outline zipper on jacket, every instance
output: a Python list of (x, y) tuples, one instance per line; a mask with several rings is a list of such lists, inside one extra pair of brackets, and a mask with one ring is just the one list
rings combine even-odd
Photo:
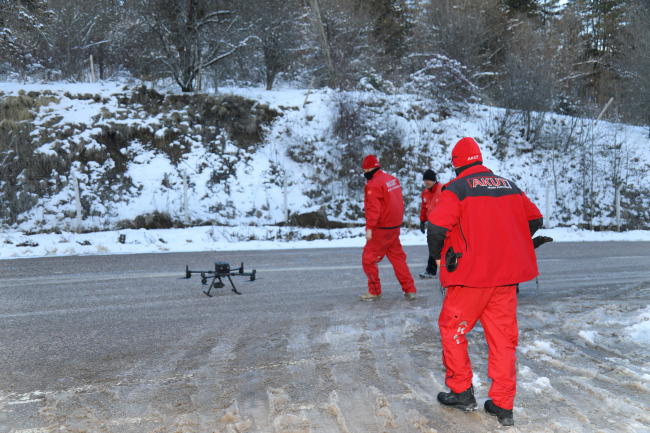
[(465, 251), (467, 251), (467, 242), (462, 229), (462, 226), (459, 222), (460, 233), (461, 231), (461, 236), (462, 236), (465, 243)]

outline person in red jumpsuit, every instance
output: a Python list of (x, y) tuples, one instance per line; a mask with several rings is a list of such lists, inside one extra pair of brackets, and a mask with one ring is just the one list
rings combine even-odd
[[(420, 219), (420, 230), (425, 235), (428, 216), (434, 209), (442, 189), (442, 185), (437, 180), (437, 175), (432, 169), (427, 169), (422, 176), (426, 187), (421, 196), (422, 200)], [(437, 266), (435, 258), (429, 255), (428, 259), (427, 268), (420, 274), (420, 278), (434, 278), (437, 273)]]
[(428, 242), (431, 255), (441, 254), (440, 280), (446, 292), (438, 323), (440, 329), (447, 386), (451, 392), (438, 394), (438, 400), (441, 404), (467, 411), (475, 410), (477, 406), (472, 387), (472, 372), (466, 335), (480, 319), (489, 349), (488, 374), (492, 382), (484, 408), (487, 413), (495, 416), (503, 426), (515, 425), (512, 412), (516, 389), (516, 349), (518, 342), (516, 284), (536, 278), (538, 272), (532, 236), (542, 225), (543, 217), (538, 209), (514, 182), (494, 174), (482, 164), (482, 154), (476, 142), (470, 137), (459, 140), (452, 152), (452, 161), (457, 177), (445, 185), (435, 208), (428, 217), (429, 225)]
[(361, 301), (374, 301), (381, 300), (382, 294), (378, 270), (378, 264), (386, 255), (393, 266), (395, 273), (407, 300), (414, 300), (416, 292), (414, 281), (406, 262), (406, 255), (403, 250), (399, 238), (404, 212), (404, 205), (401, 187), (399, 182), (396, 178), (381, 170), (378, 160), (372, 155), (368, 155), (364, 160), (362, 166), (367, 182), (365, 189), (366, 244), (363, 250), (362, 263), (364, 271), (368, 277), (368, 292), (360, 296)]

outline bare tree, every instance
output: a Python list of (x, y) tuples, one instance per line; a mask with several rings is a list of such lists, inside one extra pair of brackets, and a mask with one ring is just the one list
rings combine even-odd
[(309, 14), (301, 0), (252, 0), (245, 3), (240, 10), (243, 20), (252, 23), (254, 33), (258, 39), (261, 50), (266, 86), (267, 90), (271, 90), (276, 77), (280, 73), (287, 70), (293, 60), (303, 48), (305, 26), (309, 24)]
[(554, 80), (552, 58), (552, 45), (544, 33), (537, 31), (530, 22), (524, 21), (515, 29), (514, 36), (509, 44), (499, 81), (499, 88), (493, 94), (493, 98), (505, 108), (518, 110), (522, 113), (526, 139), (531, 140), (540, 126), (545, 116), (539, 115), (534, 119), (534, 112), (542, 113), (549, 110), (552, 105), (554, 90)]
[(619, 73), (622, 78), (624, 99), (625, 103), (623, 107), (631, 119), (642, 122), (650, 127), (650, 2), (639, 1), (629, 10), (629, 24), (622, 36), (622, 51), (617, 65)]
[(50, 59), (50, 66), (60, 71), (63, 78), (74, 80), (84, 80), (89, 70), (89, 56), (93, 55), (103, 69), (107, 49), (111, 42), (111, 30), (119, 20), (122, 15), (122, 9), (109, 0), (99, 1), (91, 3), (80, 0), (49, 0), (55, 15), (46, 32), (49, 45), (48, 55)]
[[(364, 4), (356, 4), (347, 0), (320, 0), (322, 18), (326, 36), (330, 51), (331, 59), (336, 76), (337, 85), (343, 88), (353, 87), (362, 78), (363, 74), (371, 71), (379, 65), (378, 59), (382, 56), (371, 35), (374, 15)], [(324, 82), (325, 73), (322, 49), (318, 44), (314, 44), (312, 63)], [(314, 25), (311, 40), (315, 42), (318, 41), (317, 31)]]
[(146, 61), (161, 74), (171, 76), (181, 88), (185, 92), (194, 90), (195, 81), (201, 70), (218, 64), (245, 45), (250, 38), (250, 26), (246, 26), (238, 19), (235, 2), (215, 0), (185, 0), (170, 2), (163, 0), (138, 0), (136, 7), (139, 15), (145, 27), (143, 31), (148, 32), (150, 47), (144, 47)]
[(46, 34), (47, 24), (53, 19), (54, 15), (46, 0), (0, 0), (0, 60), (26, 73), (37, 72), (49, 65), (40, 61), (45, 57), (41, 54), (47, 51), (48, 45)]
[(424, 57), (429, 57), (434, 53), (442, 53), (468, 67), (470, 77), (485, 85), (491, 81), (499, 63), (505, 53), (506, 31), (507, 27), (506, 16), (497, 1), (489, 0), (437, 0), (424, 3), (422, 17), (417, 28), (416, 39), (421, 46), (418, 51), (425, 53)]

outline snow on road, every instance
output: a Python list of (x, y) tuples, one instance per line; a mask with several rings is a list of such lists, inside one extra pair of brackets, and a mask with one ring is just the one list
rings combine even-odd
[[(26, 235), (18, 231), (10, 231), (0, 234), (0, 259), (101, 254), (124, 254), (205, 251), (231, 251), (359, 247), (365, 246), (364, 227), (358, 227), (343, 229), (310, 229), (291, 227), (265, 226), (207, 226), (181, 229), (137, 230), (120, 230), (78, 234), (69, 232)], [(578, 229), (574, 227), (540, 230), (537, 235), (550, 236), (557, 242), (637, 241), (650, 241), (650, 231), (640, 230), (619, 233), (608, 231), (598, 232)], [(417, 230), (402, 229), (401, 242), (405, 246), (426, 245), (426, 237)], [(119, 239), (124, 234), (123, 243)]]

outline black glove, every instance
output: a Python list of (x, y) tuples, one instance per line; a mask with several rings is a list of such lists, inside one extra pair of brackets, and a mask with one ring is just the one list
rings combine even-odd
[(445, 264), (447, 271), (451, 273), (457, 269), (458, 263), (457, 259), (463, 256), (461, 252), (457, 253), (455, 253), (452, 246), (451, 245), (445, 254)]
[(424, 234), (426, 230), (426, 221), (421, 221), (420, 224), (420, 231)]
[(532, 239), (533, 243), (534, 249), (538, 249), (537, 248), (545, 243), (549, 242), (553, 242), (553, 238), (544, 236), (539, 236)]

